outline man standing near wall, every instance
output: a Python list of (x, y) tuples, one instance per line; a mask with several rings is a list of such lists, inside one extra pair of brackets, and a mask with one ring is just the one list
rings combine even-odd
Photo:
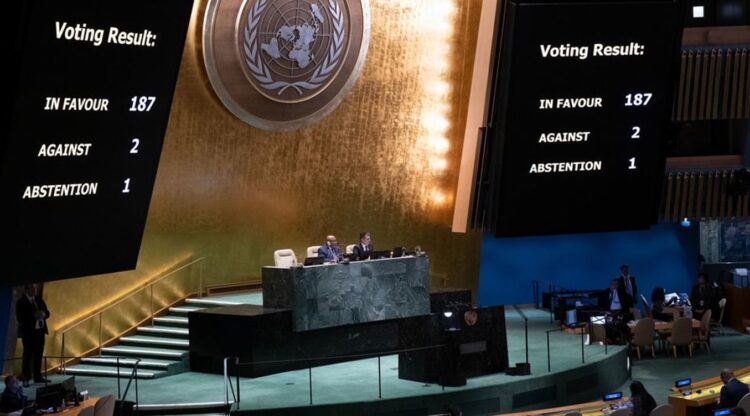
[(636, 279), (635, 277), (629, 274), (629, 267), (626, 263), (620, 266), (621, 274), (619, 278), (621, 287), (624, 288), (625, 292), (629, 295), (630, 301), (628, 304), (623, 303), (623, 309), (627, 311), (632, 307), (638, 302)]
[(16, 317), (18, 324), (18, 337), (22, 339), (23, 350), (22, 371), (23, 382), (24, 386), (28, 386), (32, 375), (35, 383), (41, 383), (46, 381), (42, 375), (42, 358), (44, 350), (45, 337), (48, 332), (46, 321), (50, 315), (48, 308), (41, 296), (37, 296), (37, 289), (35, 284), (25, 284), (24, 289), (25, 294), (19, 298), (16, 304)]

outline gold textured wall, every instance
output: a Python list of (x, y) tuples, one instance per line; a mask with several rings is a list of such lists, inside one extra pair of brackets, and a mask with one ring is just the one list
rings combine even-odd
[[(322, 243), (326, 234), (336, 234), (341, 244), (355, 243), (361, 230), (370, 230), (376, 249), (421, 245), (430, 255), (434, 286), (476, 288), (480, 240), (478, 233), (454, 234), (450, 229), (481, 0), (370, 0), (372, 21), (370, 46), (363, 72), (351, 93), (331, 115), (312, 127), (293, 132), (271, 133), (246, 125), (226, 111), (211, 90), (202, 64), (201, 31), (206, 0), (196, 0), (138, 263), (135, 271), (46, 283), (45, 296), (52, 312), (50, 325), (53, 330), (128, 291), (191, 255), (209, 257), (202, 269), (207, 284), (236, 282), (259, 278), (261, 266), (273, 263), (273, 250), (291, 247), (302, 259), (307, 246)], [(48, 353), (59, 354), (59, 345), (53, 332), (48, 340)]]

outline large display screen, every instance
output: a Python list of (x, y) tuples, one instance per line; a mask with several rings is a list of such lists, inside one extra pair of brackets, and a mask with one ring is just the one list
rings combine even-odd
[(678, 1), (621, 1), (574, 2), (512, 1), (507, 3), (503, 19), (500, 65), (496, 77), (493, 134), (491, 148), (493, 161), (491, 222), (494, 233), (499, 236), (536, 235), (645, 228), (656, 221), (659, 193), (663, 175), (665, 146), (680, 47), (682, 10)]
[(42, 281), (133, 269), (136, 264), (191, 13), (194, 0), (135, 0), (121, 1), (75, 0), (57, 1), (25, 0), (14, 12), (19, 28), (15, 41), (14, 72), (16, 77), (12, 95), (12, 111), (0, 149), (0, 201), (2, 205), (2, 281), (8, 283)]

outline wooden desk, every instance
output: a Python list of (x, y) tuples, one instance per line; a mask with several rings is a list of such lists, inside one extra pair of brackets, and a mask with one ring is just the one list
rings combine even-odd
[(561, 416), (571, 412), (580, 412), (584, 416), (601, 416), (609, 414), (611, 411), (611, 406), (615, 404), (628, 401), (628, 397), (623, 397), (622, 399), (615, 401), (597, 401), (545, 409), (512, 413), (502, 414), (502, 416)]
[(94, 406), (99, 397), (89, 397), (89, 398), (79, 403), (79, 406), (71, 406), (67, 408), (61, 412), (52, 414), (53, 415), (76, 416), (80, 413), (82, 409), (90, 406)]
[[(708, 414), (715, 406), (718, 400), (723, 383), (718, 376), (710, 378), (694, 383), (690, 386), (691, 395), (683, 395), (679, 390), (668, 396), (668, 403), (674, 407), (674, 416), (688, 416)], [(750, 366), (735, 371), (736, 378), (745, 383), (750, 383)], [(673, 392), (678, 389), (672, 388)]]

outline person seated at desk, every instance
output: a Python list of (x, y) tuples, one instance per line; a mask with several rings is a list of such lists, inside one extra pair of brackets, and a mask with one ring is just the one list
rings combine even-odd
[(368, 258), (374, 249), (374, 248), (371, 242), (371, 237), (369, 232), (361, 232), (360, 235), (360, 239), (359, 243), (354, 246), (352, 250), (355, 258), (361, 260)]
[(335, 263), (339, 261), (342, 255), (340, 246), (338, 245), (336, 237), (333, 235), (327, 235), (325, 244), (321, 245), (318, 251), (318, 258), (322, 258), (327, 262), (331, 262)]
[(26, 408), (29, 403), (26, 395), (24, 395), (23, 390), (19, 381), (14, 375), (8, 375), (5, 379), (5, 388), (0, 397), (0, 412), (5, 413), (12, 413)]
[(656, 287), (652, 290), (651, 299), (652, 304), (651, 308), (652, 312), (652, 317), (657, 320), (668, 322), (673, 320), (675, 316), (671, 313), (664, 312), (665, 306), (665, 292), (664, 288), (660, 287)]
[(718, 405), (719, 408), (732, 408), (736, 407), (741, 398), (750, 392), (748, 385), (736, 379), (736, 378), (732, 370), (727, 369), (723, 369), (720, 374), (720, 377), (724, 385), (721, 389)]
[(708, 275), (702, 272), (698, 274), (698, 280), (697, 284), (693, 286), (690, 298), (692, 306), (693, 316), (696, 319), (701, 319), (704, 312), (708, 309), (712, 308), (714, 299), (712, 286), (709, 281)]
[(632, 407), (632, 416), (648, 416), (656, 406), (655, 399), (647, 391), (640, 381), (635, 380), (630, 385), (630, 391), (631, 393), (629, 401), (629, 407)]

